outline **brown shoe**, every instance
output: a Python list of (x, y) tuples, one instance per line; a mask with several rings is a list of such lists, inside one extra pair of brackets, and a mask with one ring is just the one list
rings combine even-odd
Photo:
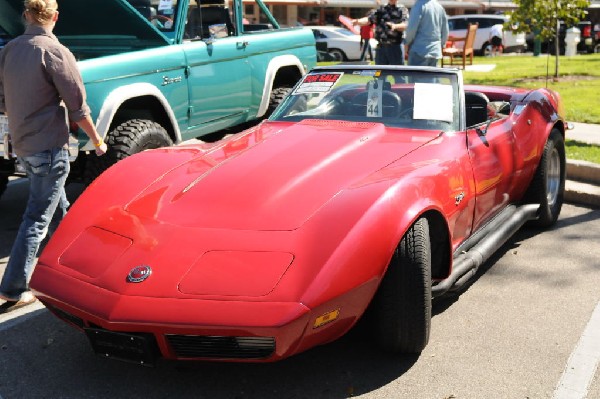
[(18, 309), (33, 303), (38, 299), (33, 295), (31, 291), (26, 291), (22, 293), (17, 301), (11, 300), (2, 294), (2, 299), (8, 299), (4, 304), (0, 305), (0, 313), (4, 313)]

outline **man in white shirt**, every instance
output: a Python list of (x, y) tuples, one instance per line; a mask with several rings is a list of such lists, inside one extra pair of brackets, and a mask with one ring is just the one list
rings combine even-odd
[(503, 24), (496, 24), (491, 27), (490, 32), (490, 37), (489, 37), (491, 45), (491, 56), (495, 56), (503, 51)]

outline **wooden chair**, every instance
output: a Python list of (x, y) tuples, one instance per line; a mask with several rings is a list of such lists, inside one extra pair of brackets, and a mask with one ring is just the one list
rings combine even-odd
[(463, 48), (447, 47), (442, 50), (442, 68), (444, 65), (444, 61), (445, 57), (449, 57), (450, 61), (449, 65), (454, 65), (454, 57), (462, 57), (462, 68), (465, 69), (466, 65), (466, 59), (468, 55), (470, 60), (470, 65), (474, 64), (473, 63), (473, 53), (474, 55), (473, 45), (475, 37), (478, 24), (469, 24), (467, 31), (466, 36), (462, 38), (448, 38), (448, 41), (453, 43), (458, 42), (464, 42)]

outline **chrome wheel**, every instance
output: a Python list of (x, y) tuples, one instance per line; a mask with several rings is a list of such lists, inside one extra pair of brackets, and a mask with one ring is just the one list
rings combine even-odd
[(336, 49), (329, 49), (328, 52), (333, 59), (340, 62), (345, 60), (345, 55), (342, 50)]
[(548, 160), (546, 173), (547, 201), (549, 206), (552, 207), (555, 205), (560, 191), (561, 183), (561, 161), (559, 153), (557, 149), (553, 148)]

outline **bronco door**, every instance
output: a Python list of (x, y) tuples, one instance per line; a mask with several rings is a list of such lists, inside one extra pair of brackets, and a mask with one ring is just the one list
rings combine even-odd
[(251, 98), (251, 89), (250, 72), (246, 47), (243, 37), (237, 32), (228, 9), (221, 6), (198, 7), (195, 1), (191, 1), (189, 10), (183, 47), (188, 66), (188, 78), (190, 105), (190, 129), (199, 130), (203, 134), (232, 125), (232, 121), (241, 122), (246, 121)]

